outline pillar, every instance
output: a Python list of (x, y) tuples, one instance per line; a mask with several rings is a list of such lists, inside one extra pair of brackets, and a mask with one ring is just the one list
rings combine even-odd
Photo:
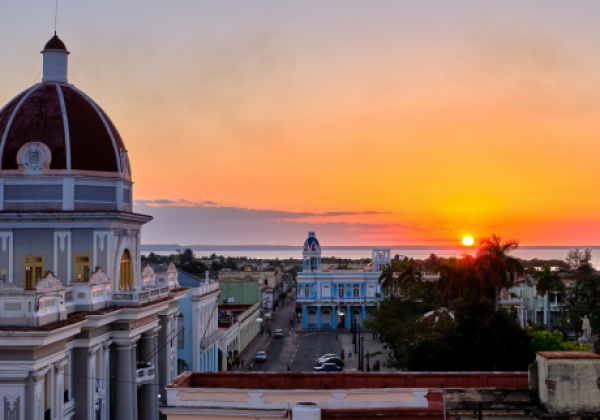
[(351, 306), (347, 306), (346, 324), (346, 328), (351, 328), (352, 317)]
[[(154, 367), (154, 380), (150, 383), (146, 383), (141, 386), (139, 394), (140, 399), (139, 406), (139, 419), (158, 420), (158, 380), (158, 370), (156, 364)], [(153, 329), (151, 331), (143, 334), (140, 341), (141, 351), (141, 361), (154, 364), (156, 358), (154, 354), (155, 352), (155, 334)]]
[(322, 327), (321, 318), (322, 308), (323, 307), (319, 306), (317, 308), (317, 328), (321, 328)]
[(32, 410), (32, 420), (44, 420), (44, 393), (46, 384), (45, 383), (45, 374), (47, 373), (47, 369), (43, 369), (32, 373), (34, 383), (33, 388), (34, 400)]
[(366, 317), (366, 306), (362, 306), (362, 315), (361, 328), (363, 323), (363, 322)]
[(116, 377), (115, 386), (116, 390), (115, 395), (115, 420), (134, 420), (138, 418), (134, 416), (133, 407), (137, 405), (137, 393), (133, 392), (132, 384), (136, 385), (137, 377), (134, 373), (138, 370), (132, 365), (135, 355), (132, 354), (135, 347), (130, 341), (127, 342), (116, 342)]
[(103, 371), (101, 383), (104, 393), (102, 412), (102, 420), (110, 420), (110, 347), (113, 341), (108, 341), (103, 343), (102, 344)]
[(337, 308), (335, 307), (331, 307), (331, 327), (333, 328), (337, 328), (337, 320), (336, 322)]
[(54, 366), (56, 374), (55, 379), (55, 384), (56, 390), (54, 400), (54, 408), (55, 406), (54, 418), (62, 419), (63, 408), (64, 404), (64, 372), (68, 359), (64, 359), (60, 361), (55, 363)]
[(302, 318), (303, 328), (308, 328), (308, 320), (307, 316), (308, 316), (307, 306), (303, 306), (302, 309)]

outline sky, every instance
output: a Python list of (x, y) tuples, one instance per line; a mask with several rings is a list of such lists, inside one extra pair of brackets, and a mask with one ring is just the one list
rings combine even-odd
[[(143, 230), (143, 244), (300, 245), (313, 229), (323, 245), (457, 245), (465, 234), (479, 239), (494, 234), (519, 240), (523, 245), (600, 245), (600, 195), (598, 189), (600, 146), (600, 3), (596, 0), (497, 0), (493, 1), (469, 0), (306, 0), (286, 3), (280, 0), (166, 1), (138, 0), (58, 0), (57, 32), (70, 51), (68, 80), (100, 103), (118, 128), (127, 146), (133, 171), (135, 210), (155, 217)], [(41, 78), (41, 50), (54, 31), (54, 0), (0, 1), (0, 106)]]

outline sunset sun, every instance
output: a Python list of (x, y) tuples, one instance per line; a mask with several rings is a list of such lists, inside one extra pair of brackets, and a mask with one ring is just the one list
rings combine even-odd
[(474, 239), (470, 236), (464, 236), (462, 240), (463, 245), (468, 246), (472, 246), (474, 243)]

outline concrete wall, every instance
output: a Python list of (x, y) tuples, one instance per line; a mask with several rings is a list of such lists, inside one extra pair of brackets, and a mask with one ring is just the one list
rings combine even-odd
[[(223, 281), (219, 280), (219, 288), (224, 291), (220, 294), (219, 303), (245, 305), (253, 305), (261, 300), (261, 287), (258, 283), (258, 280), (248, 281), (240, 280), (242, 281)], [(235, 297), (235, 302), (229, 302), (226, 300), (230, 297)]]
[[(185, 297), (180, 299), (178, 303), (179, 310), (184, 317), (183, 327), (184, 341), (184, 348), (178, 348), (178, 359), (184, 360), (188, 365), (188, 369), (192, 369), (193, 363), (192, 340), (192, 296), (189, 292)], [(179, 330), (183, 326), (178, 325)]]
[(549, 414), (570, 415), (596, 413), (600, 415), (600, 356), (592, 353), (578, 352), (543, 352), (537, 354), (538, 378), (538, 392), (541, 405)]

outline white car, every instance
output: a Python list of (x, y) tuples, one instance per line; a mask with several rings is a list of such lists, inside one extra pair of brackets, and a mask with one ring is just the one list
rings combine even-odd
[(254, 361), (258, 363), (267, 362), (267, 356), (265, 351), (257, 351)]
[(326, 354), (320, 357), (321, 358), (316, 359), (316, 363), (322, 363), (326, 360), (333, 357), (338, 358), (340, 357), (336, 354)]
[(276, 329), (274, 335), (275, 338), (282, 338), (284, 337), (283, 330), (284, 329)]

